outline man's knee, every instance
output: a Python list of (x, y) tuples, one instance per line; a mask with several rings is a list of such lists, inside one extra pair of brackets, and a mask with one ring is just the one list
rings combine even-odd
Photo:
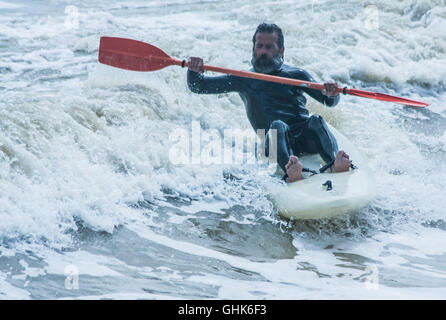
[(324, 122), (323, 118), (319, 115), (316, 114), (311, 116), (308, 122), (308, 127), (311, 129), (316, 130), (325, 129), (324, 126)]
[(308, 122), (308, 127), (310, 131), (316, 139), (314, 141), (314, 145), (324, 160), (328, 162), (332, 160), (337, 152), (338, 148), (337, 144), (336, 139), (329, 129), (327, 125), (323, 119), (320, 115), (312, 115)]
[(271, 122), (270, 129), (277, 130), (278, 134), (280, 132), (282, 133), (288, 130), (288, 125), (284, 122), (280, 120), (275, 120)]

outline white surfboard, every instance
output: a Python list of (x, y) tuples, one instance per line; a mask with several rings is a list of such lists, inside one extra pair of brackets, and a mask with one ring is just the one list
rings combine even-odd
[[(350, 171), (341, 173), (325, 173), (307, 176), (302, 180), (277, 187), (271, 192), (271, 198), (280, 215), (287, 218), (293, 217), (299, 219), (315, 219), (328, 218), (345, 213), (356, 212), (367, 205), (375, 197), (375, 183), (373, 175), (367, 164), (366, 160), (348, 139), (331, 126), (327, 124), (331, 131), (337, 139), (338, 145), (340, 150), (344, 150), (350, 157), (357, 169), (350, 169)], [(325, 164), (320, 155), (306, 155), (299, 158), (304, 167), (317, 171)], [(323, 185), (328, 181), (331, 181), (332, 190), (327, 190), (327, 185)]]

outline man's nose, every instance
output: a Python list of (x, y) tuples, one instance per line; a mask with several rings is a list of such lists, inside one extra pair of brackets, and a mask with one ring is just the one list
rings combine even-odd
[(264, 55), (268, 55), (268, 50), (264, 48), (260, 48), (258, 51), (258, 55), (260, 56)]

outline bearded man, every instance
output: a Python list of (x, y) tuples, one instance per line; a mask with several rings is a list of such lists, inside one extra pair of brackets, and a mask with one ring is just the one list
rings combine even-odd
[[(336, 139), (330, 131), (322, 117), (318, 115), (310, 115), (306, 105), (305, 93), (319, 102), (329, 107), (334, 107), (338, 103), (340, 98), (337, 92), (338, 85), (334, 82), (325, 82), (323, 91), (301, 86), (294, 86), (229, 75), (209, 77), (203, 75), (203, 60), (198, 57), (190, 57), (188, 61), (188, 69), (187, 80), (190, 90), (195, 93), (206, 94), (218, 94), (230, 92), (238, 92), (244, 102), (248, 118), (254, 130), (265, 129), (267, 133), (271, 128), (277, 132), (277, 161), (282, 170), (287, 174), (289, 182), (294, 182), (302, 179), (302, 165), (297, 156), (307, 153), (313, 154), (318, 153), (327, 164), (333, 163), (331, 167), (332, 172), (339, 172), (348, 171), (350, 166), (349, 156), (342, 150), (338, 150)], [(308, 72), (302, 69), (284, 64), (284, 39), (282, 31), (276, 24), (261, 23), (257, 28), (252, 38), (253, 46), (251, 63), (253, 67), (251, 71), (255, 72), (307, 81), (316, 82)], [(269, 154), (267, 141), (265, 155)]]

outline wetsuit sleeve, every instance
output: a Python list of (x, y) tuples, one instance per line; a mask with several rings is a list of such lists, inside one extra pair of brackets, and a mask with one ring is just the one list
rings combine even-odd
[[(302, 87), (298, 87), (303, 91), (319, 102), (329, 107), (333, 107), (337, 105), (340, 99), (340, 94), (337, 94), (339, 95), (333, 97), (329, 97), (325, 95), (324, 96), (320, 90)], [(306, 71), (304, 70), (300, 70), (297, 79), (302, 80), (313, 82), (316, 82), (314, 78)]]
[(241, 91), (240, 85), (241, 86), (239, 78), (231, 75), (227, 75), (212, 77), (207, 77), (200, 73), (195, 72), (188, 70), (187, 75), (187, 80), (188, 86), (191, 91), (195, 93), (204, 94), (217, 94), (231, 92), (237, 92)]

